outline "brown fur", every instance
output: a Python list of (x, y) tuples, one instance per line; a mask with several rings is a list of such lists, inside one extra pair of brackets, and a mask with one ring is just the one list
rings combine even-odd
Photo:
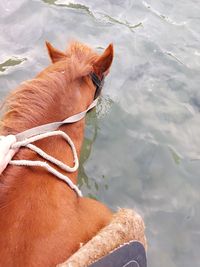
[[(86, 198), (78, 198), (75, 192), (64, 183), (42, 169), (38, 168), (8, 166), (0, 177), (0, 266), (13, 267), (32, 266), (53, 266), (65, 260), (77, 250), (81, 243), (85, 243), (110, 221), (112, 214), (104, 205), (94, 200)], [(85, 110), (92, 101), (95, 93), (95, 88), (88, 75), (93, 70), (100, 76), (110, 68), (113, 56), (113, 49), (111, 44), (101, 57), (85, 45), (73, 42), (66, 52), (59, 51), (47, 43), (48, 52), (53, 63), (38, 75), (35, 79), (21, 84), (7, 99), (4, 105), (5, 112), (1, 124), (1, 134), (17, 133), (32, 127), (50, 122), (62, 120), (69, 116)], [(70, 149), (62, 139), (58, 137), (37, 141), (37, 145), (48, 153), (68, 164), (73, 166), (73, 159)], [(85, 119), (78, 122), (60, 127), (72, 138), (79, 156), (84, 135)], [(38, 159), (38, 155), (22, 147), (15, 157), (17, 159)], [(68, 175), (73, 182), (77, 183), (77, 172)]]

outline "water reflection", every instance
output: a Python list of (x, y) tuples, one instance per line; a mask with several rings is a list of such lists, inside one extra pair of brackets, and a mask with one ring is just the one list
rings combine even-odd
[[(48, 4), (57, 6), (62, 7), (73, 9), (81, 10), (86, 12), (88, 14), (92, 16), (94, 16), (90, 9), (90, 8), (85, 5), (77, 3), (73, 3), (70, 1), (66, 1), (50, 0), (42, 0), (43, 2)], [(69, 3), (66, 3), (67, 2)]]
[(68, 8), (72, 9), (81, 10), (85, 12), (89, 15), (93, 17), (94, 19), (99, 20), (102, 22), (100, 23), (113, 24), (119, 24), (128, 27), (133, 33), (135, 29), (136, 29), (143, 26), (143, 22), (139, 22), (135, 24), (130, 23), (128, 20), (121, 20), (106, 13), (102, 12), (95, 12), (90, 9), (86, 4), (75, 3), (69, 2), (71, 1), (53, 0), (42, 0), (43, 2), (51, 5), (55, 5), (55, 6)]
[[(84, 166), (89, 158), (92, 150), (93, 149), (93, 145), (97, 137), (98, 131), (98, 119), (105, 115), (108, 111), (112, 103), (111, 99), (107, 98), (103, 98), (99, 99), (98, 106), (90, 112), (87, 114), (86, 121), (86, 130), (84, 141), (81, 152), (80, 161), (79, 172), (78, 177), (80, 189), (81, 187), (89, 197), (96, 199), (98, 198), (96, 192), (98, 192), (100, 188), (104, 187), (104, 191), (108, 189), (108, 185), (106, 182), (105, 176), (102, 173), (102, 179), (100, 183), (96, 181), (95, 177), (88, 177)], [(103, 165), (102, 168), (103, 170)], [(85, 189), (87, 188), (88, 190)]]
[(177, 26), (181, 26), (186, 24), (186, 22), (182, 22), (178, 23), (174, 21), (170, 18), (167, 16), (162, 14), (157, 10), (154, 8), (149, 4), (145, 1), (142, 1), (143, 5), (151, 12), (157, 16), (161, 19), (169, 23)]
[(0, 72), (4, 72), (5, 71), (11, 67), (18, 65), (27, 60), (27, 58), (21, 58), (13, 57), (8, 59), (2, 63), (0, 63)]
[(91, 152), (92, 146), (96, 138), (97, 134), (97, 128), (98, 130), (97, 121), (96, 110), (94, 110), (87, 114), (86, 125), (87, 129), (88, 128), (86, 131), (88, 132), (88, 129), (91, 133), (90, 132), (91, 137), (87, 134), (89, 136), (84, 138), (84, 142), (82, 147), (80, 159), (79, 174), (79, 182), (80, 188), (83, 184), (86, 185), (88, 189), (91, 189), (91, 181), (86, 174), (84, 167), (84, 163), (88, 160), (89, 157)]

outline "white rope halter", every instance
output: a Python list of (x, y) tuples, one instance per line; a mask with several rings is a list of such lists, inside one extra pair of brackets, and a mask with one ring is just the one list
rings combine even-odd
[[(58, 178), (64, 181), (76, 192), (78, 196), (82, 197), (82, 194), (78, 187), (70, 180), (70, 178), (58, 171), (53, 167), (48, 164), (47, 161), (51, 163), (63, 170), (67, 172), (75, 172), (79, 166), (79, 162), (75, 146), (72, 140), (67, 134), (62, 131), (56, 129), (63, 124), (72, 123), (79, 121), (84, 118), (87, 112), (96, 106), (98, 99), (95, 99), (89, 107), (84, 111), (70, 117), (60, 122), (56, 122), (43, 125), (29, 129), (21, 133), (15, 134), (17, 135), (0, 136), (0, 176), (8, 164), (19, 166), (28, 166), (43, 167)], [(53, 136), (57, 136), (57, 135), (61, 136), (69, 145), (71, 149), (74, 159), (74, 166), (72, 167), (69, 166), (60, 161), (46, 153), (35, 145), (31, 144), (32, 143), (47, 137)], [(26, 147), (37, 153), (39, 155), (46, 161), (22, 160), (12, 160), (13, 156), (16, 154), (20, 147)]]

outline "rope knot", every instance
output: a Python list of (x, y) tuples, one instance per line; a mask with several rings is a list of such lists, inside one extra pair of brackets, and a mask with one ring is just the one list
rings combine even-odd
[(0, 136), (0, 176), (2, 173), (18, 150), (17, 148), (12, 148), (12, 147), (17, 141), (15, 136), (13, 135), (10, 135), (6, 136)]

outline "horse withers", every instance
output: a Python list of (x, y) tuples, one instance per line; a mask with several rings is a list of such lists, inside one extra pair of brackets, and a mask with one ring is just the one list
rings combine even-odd
[[(70, 257), (80, 246), (89, 240), (102, 228), (109, 223), (112, 217), (112, 212), (103, 204), (95, 200), (84, 197), (79, 197), (76, 192), (50, 172), (39, 166), (17, 166), (9, 164), (0, 176), (0, 266), (14, 267), (54, 266)], [(50, 43), (46, 43), (52, 63), (33, 79), (22, 83), (19, 87), (8, 96), (3, 106), (4, 112), (0, 126), (0, 135), (6, 136), (11, 134), (16, 135), (28, 129), (41, 125), (63, 120), (68, 117), (86, 110), (98, 95), (101, 88), (100, 83), (108, 73), (113, 59), (113, 48), (112, 44), (107, 47), (101, 56), (87, 46), (78, 42), (72, 42), (65, 53), (56, 49)], [(33, 142), (37, 147), (67, 165), (73, 166), (74, 161), (70, 146), (67, 146), (63, 137), (55, 135)], [(84, 135), (85, 119), (83, 118), (75, 123), (64, 124), (58, 128), (71, 137), (79, 158)], [(14, 160), (20, 160), (43, 161), (40, 155), (26, 147), (21, 147), (14, 156)], [(67, 173), (73, 184), (77, 184), (77, 171)], [(64, 170), (59, 170), (63, 176), (67, 174)], [(57, 172), (58, 166), (53, 166)]]

